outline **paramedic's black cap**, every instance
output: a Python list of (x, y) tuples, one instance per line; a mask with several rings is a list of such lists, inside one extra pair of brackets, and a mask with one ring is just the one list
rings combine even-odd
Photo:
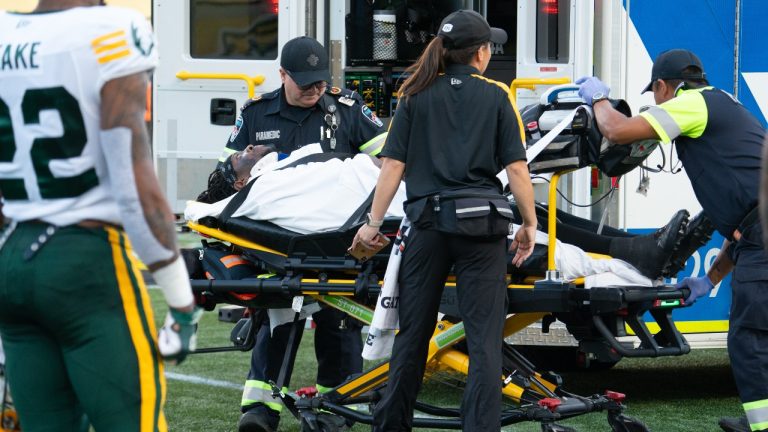
[(438, 35), (444, 38), (444, 47), (451, 49), (459, 49), (481, 44), (489, 41), (500, 44), (505, 44), (507, 41), (507, 35), (504, 30), (490, 27), (481, 14), (471, 10), (460, 10), (450, 14), (442, 21)]
[[(706, 77), (701, 61), (695, 54), (690, 51), (683, 49), (672, 49), (661, 53), (656, 59), (653, 64), (651, 81), (644, 89), (641, 93), (644, 93), (652, 90), (653, 82), (659, 79), (705, 79)], [(684, 69), (691, 67), (698, 68), (698, 71), (693, 73), (683, 73)]]
[(329, 59), (326, 49), (316, 40), (306, 36), (302, 36), (291, 40), (286, 43), (282, 49), (280, 65), (300, 87), (320, 81), (331, 82), (329, 70)]

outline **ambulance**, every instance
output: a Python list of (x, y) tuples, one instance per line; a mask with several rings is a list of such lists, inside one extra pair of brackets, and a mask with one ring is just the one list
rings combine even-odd
[[(635, 113), (644, 105), (653, 105), (652, 95), (640, 93), (649, 80), (653, 58), (669, 48), (685, 48), (699, 54), (711, 84), (736, 96), (764, 125), (768, 116), (768, 51), (763, 26), (768, 20), (768, 2), (759, 0), (216, 0), (161, 1), (153, 1), (153, 22), (157, 34), (160, 62), (153, 79), (153, 150), (159, 177), (175, 213), (182, 213), (186, 200), (194, 199), (205, 187), (207, 176), (215, 166), (243, 103), (249, 98), (279, 87), (280, 48), (286, 41), (304, 34), (318, 39), (330, 51), (332, 85), (359, 91), (367, 105), (385, 122), (392, 118), (405, 69), (418, 57), (445, 15), (460, 8), (473, 9), (484, 15), (492, 26), (505, 29), (509, 36), (507, 44), (493, 46), (494, 55), (485, 76), (514, 86), (519, 108), (537, 102), (552, 83), (571, 82), (582, 76), (596, 75), (611, 87), (611, 97), (625, 99)], [(605, 177), (589, 166), (564, 177), (558, 185), (565, 198), (557, 205), (567, 212), (637, 233), (647, 233), (666, 223), (674, 212), (684, 207), (694, 216), (701, 209), (672, 147), (665, 143), (644, 162), (649, 169), (637, 169), (618, 179)], [(694, 307), (675, 310), (675, 321), (694, 347), (725, 346), (731, 292), (729, 276)], [(710, 242), (695, 253), (675, 279), (703, 275), (710, 267), (724, 240), (716, 232)], [(567, 333), (556, 342), (535, 329), (528, 342), (573, 347), (574, 341)]]

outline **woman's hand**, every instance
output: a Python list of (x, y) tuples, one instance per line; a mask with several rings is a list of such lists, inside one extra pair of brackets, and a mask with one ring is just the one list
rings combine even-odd
[(509, 249), (510, 252), (516, 252), (511, 263), (517, 267), (520, 267), (527, 258), (532, 254), (535, 244), (536, 230), (536, 226), (527, 226), (523, 225), (516, 232), (512, 243)]
[(367, 224), (365, 224), (360, 227), (353, 240), (351, 247), (353, 250), (359, 243), (369, 249), (375, 249), (384, 245), (383, 241), (379, 236), (379, 231), (377, 227), (373, 227)]

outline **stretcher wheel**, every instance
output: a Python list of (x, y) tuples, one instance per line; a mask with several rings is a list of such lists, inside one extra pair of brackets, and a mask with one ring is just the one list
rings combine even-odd
[(614, 415), (608, 414), (608, 421), (613, 432), (650, 432), (646, 425), (640, 421), (632, 417), (622, 414)]
[(314, 430), (307, 422), (306, 419), (302, 419), (301, 424), (301, 432), (340, 432), (347, 431), (349, 428), (345, 419), (336, 415), (324, 413), (319, 413), (316, 418), (317, 422), (317, 426)]

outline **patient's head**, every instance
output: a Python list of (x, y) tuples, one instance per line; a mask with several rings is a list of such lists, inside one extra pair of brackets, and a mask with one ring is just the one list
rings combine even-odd
[(249, 145), (244, 150), (232, 154), (209, 175), (208, 182), (208, 189), (198, 196), (197, 201), (201, 202), (210, 203), (216, 202), (226, 198), (238, 191), (248, 183), (253, 166), (267, 154), (274, 151), (274, 147), (262, 145)]

